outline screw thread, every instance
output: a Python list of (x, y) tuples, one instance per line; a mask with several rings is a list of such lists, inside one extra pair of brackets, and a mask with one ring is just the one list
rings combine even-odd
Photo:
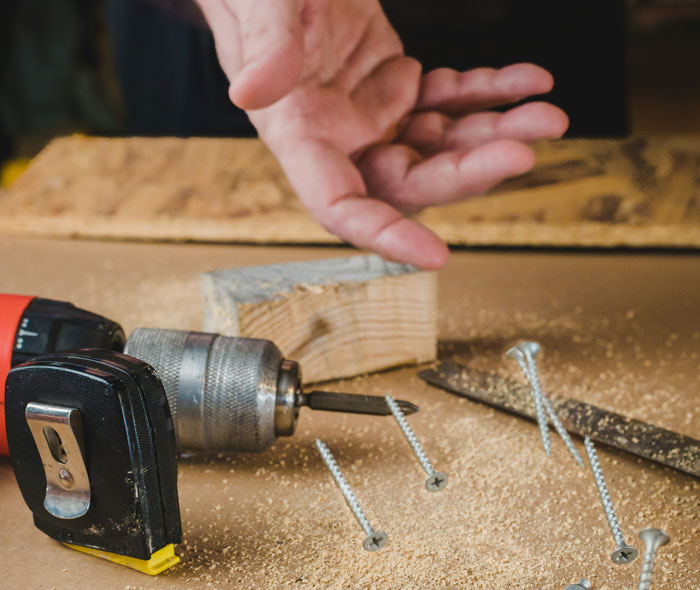
[(547, 397), (543, 396), (543, 401), (545, 405), (546, 409), (555, 428), (567, 448), (574, 459), (581, 468), (585, 469), (585, 465), (571, 438), (555, 411), (550, 401)]
[(412, 429), (406, 420), (402, 410), (396, 402), (390, 395), (386, 395), (385, 398), (388, 406), (419, 461), (428, 476), (432, 476), (436, 471), (427, 456), (423, 448)]
[(595, 483), (598, 489), (600, 497), (609, 526), (616, 544), (618, 548), (625, 546), (625, 541), (621, 531), (620, 524), (614, 509), (603, 472), (593, 443), (590, 437), (585, 437), (584, 442), (585, 447), (591, 466)]
[(361, 508), (359, 503), (352, 489), (344, 477), (331, 452), (327, 446), (318, 438), (315, 439), (317, 449), (327, 467), (355, 517), (367, 536), (375, 533), (375, 532)]
[(529, 354), (524, 354), (527, 360), (527, 364), (520, 358), (516, 359), (526, 377), (530, 383), (530, 392), (535, 404), (537, 419), (543, 445), (547, 455), (551, 455), (551, 443), (546, 412), (543, 399), (539, 378), (534, 360)]
[(651, 580), (655, 556), (655, 552), (654, 548), (647, 547), (643, 561), (638, 590), (649, 590), (651, 585)]

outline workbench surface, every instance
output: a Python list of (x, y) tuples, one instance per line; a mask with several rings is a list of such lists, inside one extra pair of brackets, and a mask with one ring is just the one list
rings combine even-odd
[[(420, 404), (421, 411), (409, 419), (435, 466), (451, 476), (447, 490), (433, 495), (423, 489), (424, 475), (392, 419), (313, 413), (302, 414), (297, 434), (260, 455), (214, 456), (192, 455), (181, 458), (178, 478), (185, 542), (177, 548), (183, 563), (154, 578), (65, 548), (35, 529), (17, 488), (8, 459), (0, 459), (0, 562), (3, 566), (2, 588), (82, 589), (317, 588), (398, 590), (408, 588), (561, 589), (587, 576), (597, 590), (636, 588), (641, 562), (615, 567), (609, 557), (614, 545), (589, 471), (579, 470), (555, 436), (551, 459), (542, 450), (536, 425), (426, 386), (410, 367), (332, 384), (348, 391), (399, 396)], [(700, 439), (700, 255), (688, 254), (456, 251), (439, 277), (440, 356), (522, 380), (518, 367), (501, 356), (509, 344), (519, 339), (537, 339), (544, 347), (539, 369), (545, 391), (557, 391)], [(137, 326), (200, 329), (202, 316), (198, 274), (210, 269), (348, 255), (343, 248), (283, 248), (149, 244), (0, 238), (0, 292), (19, 292), (68, 301), (121, 322), (128, 333)], [(648, 525), (666, 529), (672, 541), (658, 553), (652, 587), (667, 590), (700, 589), (700, 480), (602, 447), (598, 451), (627, 541), (643, 550), (636, 533)], [(389, 546), (371, 555), (361, 549), (362, 533), (316, 453), (312, 440), (318, 435), (329, 445), (374, 526), (389, 533)]]

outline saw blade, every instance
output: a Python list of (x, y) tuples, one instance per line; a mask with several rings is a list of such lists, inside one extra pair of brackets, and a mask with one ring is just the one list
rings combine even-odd
[[(612, 412), (591, 404), (564, 397), (551, 397), (551, 404), (567, 430), (581, 436), (588, 436), (595, 441), (700, 478), (700, 441), (684, 435)], [(430, 384), (456, 394), (532, 420), (536, 420), (536, 410), (527, 386), (505, 378), (499, 375), (476, 370), (451, 361), (443, 361), (429, 369), (419, 372), (418, 376)]]

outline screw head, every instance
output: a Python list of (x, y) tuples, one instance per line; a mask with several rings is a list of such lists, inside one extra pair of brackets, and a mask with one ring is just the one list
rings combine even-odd
[(526, 361), (525, 356), (522, 350), (518, 346), (514, 346), (507, 350), (504, 356), (507, 358), (512, 359), (518, 361)]
[(534, 341), (524, 341), (519, 344), (518, 347), (525, 355), (529, 355), (533, 357), (537, 356), (541, 351), (541, 347), (539, 343)]
[(72, 473), (68, 470), (64, 468), (59, 470), (58, 475), (64, 488), (69, 488), (73, 486), (74, 480)]
[(435, 492), (439, 491), (443, 489), (447, 486), (448, 482), (448, 475), (442, 472), (435, 472), (430, 476), (426, 479), (425, 486), (427, 490), (431, 492)]
[(590, 580), (586, 578), (581, 580), (576, 584), (568, 585), (565, 590), (591, 590), (592, 586)]
[(668, 534), (661, 530), (656, 528), (646, 528), (639, 532), (639, 538), (644, 541), (647, 548), (655, 551), (660, 547), (666, 544), (671, 540)]
[(638, 556), (638, 551), (635, 547), (624, 545), (619, 547), (612, 553), (611, 558), (614, 563), (619, 565), (623, 564), (627, 564), (633, 562)]
[(385, 532), (381, 531), (376, 531), (366, 536), (362, 544), (364, 549), (369, 552), (373, 552), (378, 550), (384, 547), (388, 542), (388, 536)]

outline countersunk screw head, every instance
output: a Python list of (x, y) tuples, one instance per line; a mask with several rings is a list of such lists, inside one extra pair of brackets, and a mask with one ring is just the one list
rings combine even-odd
[(518, 346), (514, 346), (507, 350), (504, 356), (507, 358), (515, 360), (519, 362), (526, 362), (525, 356), (522, 350)]
[(667, 544), (671, 538), (663, 531), (656, 528), (646, 528), (639, 532), (639, 538), (643, 540), (648, 550), (650, 549), (655, 552), (660, 547)]
[(448, 482), (448, 475), (442, 472), (435, 472), (430, 476), (426, 479), (425, 486), (427, 490), (431, 492), (435, 492), (439, 491), (443, 489), (447, 486)]
[(615, 564), (625, 564), (633, 562), (638, 556), (638, 550), (634, 547), (625, 545), (620, 547), (619, 547), (613, 552), (611, 556), (612, 560)]
[(586, 578), (581, 580), (576, 584), (568, 585), (565, 590), (591, 590), (592, 586), (590, 580)]
[(518, 347), (523, 353), (528, 354), (532, 357), (537, 356), (541, 351), (541, 347), (539, 343), (534, 341), (524, 341), (519, 344)]
[(363, 547), (366, 551), (373, 552), (378, 550), (384, 547), (388, 542), (388, 536), (385, 532), (381, 531), (374, 531), (365, 538), (363, 542)]

